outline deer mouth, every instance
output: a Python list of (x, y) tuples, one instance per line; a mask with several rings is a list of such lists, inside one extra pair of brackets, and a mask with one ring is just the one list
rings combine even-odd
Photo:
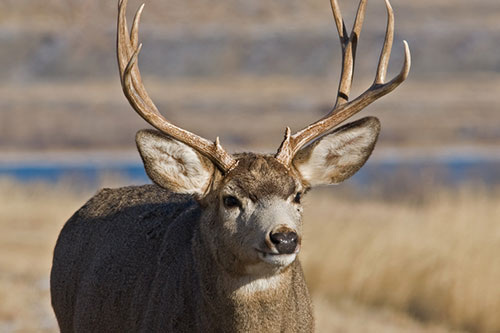
[(298, 248), (295, 253), (287, 254), (283, 254), (264, 251), (257, 249), (255, 249), (258, 255), (259, 259), (271, 265), (284, 267), (290, 265), (296, 258), (298, 252)]

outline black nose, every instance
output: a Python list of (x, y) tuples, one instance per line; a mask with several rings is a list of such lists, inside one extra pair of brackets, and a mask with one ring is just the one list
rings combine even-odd
[(270, 238), (273, 243), (280, 254), (290, 254), (294, 253), (297, 247), (298, 240), (298, 236), (295, 232), (291, 231), (281, 232), (270, 233)]

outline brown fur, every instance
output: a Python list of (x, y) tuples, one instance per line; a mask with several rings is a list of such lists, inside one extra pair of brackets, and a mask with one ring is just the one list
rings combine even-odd
[[(239, 261), (220, 243), (224, 235), (219, 233), (216, 220), (217, 206), (201, 211), (200, 205), (189, 196), (171, 193), (154, 185), (101, 191), (77, 212), (68, 222), (62, 231), (55, 250), (51, 279), (52, 302), (62, 332), (120, 332), (127, 331), (210, 332), (305, 332), (314, 330), (311, 305), (300, 263), (297, 259), (289, 268), (277, 273), (282, 277), (276, 288), (251, 294), (239, 291), (244, 273)], [(272, 157), (244, 154), (239, 157), (240, 164), (231, 176), (219, 181), (226, 182), (233, 180), (238, 189), (256, 198), (272, 195), (287, 196), (295, 187), (293, 178), (284, 174)], [(240, 179), (254, 182), (246, 190)], [(217, 196), (217, 191), (212, 191), (211, 196)]]
[[(219, 171), (211, 162), (170, 138), (147, 130), (139, 133), (138, 145), (149, 174), (157, 184), (173, 188), (177, 193), (152, 185), (101, 191), (71, 217), (62, 230), (55, 249), (51, 278), (51, 294), (53, 307), (62, 332), (313, 332), (312, 307), (301, 266), (296, 254), (301, 246), (302, 208), (296, 198), (299, 192), (305, 192), (310, 184), (319, 184), (336, 173), (350, 173), (360, 168), (373, 149), (379, 130), (378, 121), (370, 117), (346, 126), (319, 140), (299, 153), (294, 167), (286, 168), (274, 156), (248, 153), (236, 155), (239, 164), (226, 175)], [(296, 252), (279, 254), (269, 238), (273, 230), (288, 230), (297, 234)], [(187, 176), (165, 173), (160, 170), (184, 170)], [(338, 159), (329, 159), (330, 153), (344, 152)], [(224, 203), (227, 197), (233, 198), (234, 204)], [(300, 169), (308, 173), (306, 180)]]
[[(274, 158), (267, 155), (260, 155), (252, 153), (243, 153), (237, 155), (238, 161), (237, 167), (231, 171), (229, 175), (221, 180), (223, 184), (217, 184), (217, 188), (230, 184), (231, 188), (243, 197), (247, 197), (255, 202), (262, 198), (274, 195), (286, 199), (296, 191), (297, 184), (294, 178), (298, 178), (296, 173), (287, 169)], [(218, 195), (217, 190), (212, 193)], [(208, 201), (214, 197), (209, 197)]]

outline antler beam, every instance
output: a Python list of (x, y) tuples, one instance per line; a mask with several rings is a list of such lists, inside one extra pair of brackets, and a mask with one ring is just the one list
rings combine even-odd
[(226, 173), (236, 166), (237, 162), (232, 156), (222, 148), (217, 137), (216, 142), (212, 142), (176, 126), (171, 123), (162, 116), (147, 93), (143, 84), (137, 62), (138, 55), (143, 44), (138, 44), (138, 31), (141, 15), (144, 8), (144, 4), (140, 6), (135, 15), (130, 35), (129, 36), (126, 18), (126, 14), (127, 0), (120, 0), (118, 6), (117, 49), (117, 55), (121, 82), (124, 94), (131, 105), (139, 115), (155, 128), (164, 133), (193, 148), (216, 164), (221, 171)]
[(341, 14), (337, 0), (331, 0), (331, 5), (341, 44), (343, 61), (341, 77), (335, 106), (326, 116), (293, 135), (290, 134), (290, 128), (286, 129), (285, 138), (275, 156), (282, 164), (288, 167), (296, 153), (305, 145), (330, 131), (339, 124), (351, 117), (376, 100), (391, 92), (405, 80), (409, 74), (411, 63), (411, 57), (408, 43), (404, 41), (405, 58), (403, 66), (399, 74), (389, 82), (385, 82), (394, 36), (394, 13), (389, 1), (385, 0), (388, 16), (387, 25), (384, 43), (379, 60), (376, 76), (372, 85), (365, 92), (355, 99), (349, 102), (349, 97), (354, 69), (356, 49), (364, 18), (367, 0), (361, 0), (359, 6), (353, 29), (349, 37)]

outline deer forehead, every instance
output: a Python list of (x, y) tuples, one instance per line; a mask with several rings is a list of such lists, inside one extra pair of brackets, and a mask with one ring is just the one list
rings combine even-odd
[(249, 198), (255, 202), (263, 198), (276, 197), (286, 199), (297, 192), (302, 187), (300, 179), (296, 173), (286, 168), (272, 156), (268, 155), (261, 155), (250, 153), (246, 153), (238, 155), (238, 164), (225, 178), (221, 188), (223, 193), (231, 194)]

